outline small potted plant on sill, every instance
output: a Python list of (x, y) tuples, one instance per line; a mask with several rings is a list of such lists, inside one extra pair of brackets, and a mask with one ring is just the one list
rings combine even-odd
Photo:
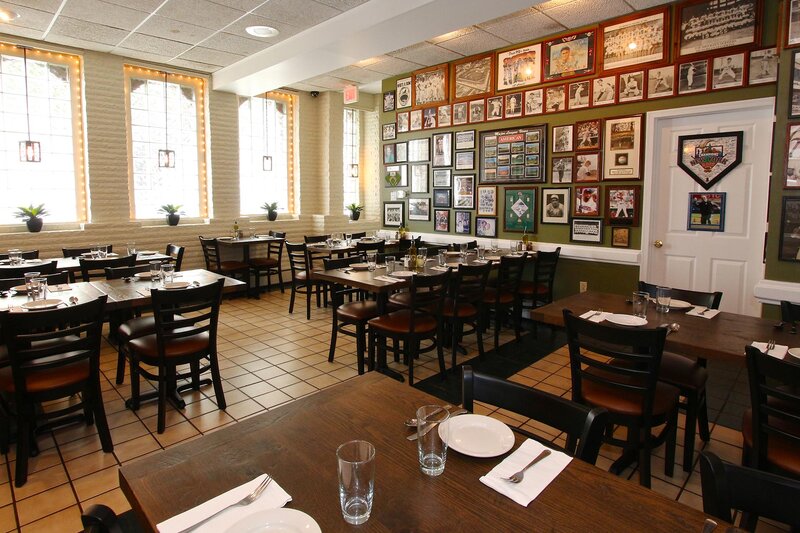
[(158, 211), (160, 213), (166, 214), (167, 221), (170, 226), (177, 226), (180, 220), (180, 216), (185, 213), (180, 211), (181, 205), (166, 204), (162, 205)]
[(352, 203), (346, 207), (350, 212), (350, 219), (354, 221), (359, 220), (361, 212), (364, 208), (364, 206), (356, 203)]
[(269, 221), (276, 221), (278, 214), (278, 205), (277, 201), (272, 203), (266, 203), (260, 207), (267, 212), (267, 217)]
[(41, 205), (34, 207), (32, 204), (27, 207), (20, 206), (14, 216), (18, 218), (25, 219), (27, 227), (29, 232), (40, 232), (43, 225), (43, 219), (40, 218), (49, 214), (42, 203)]

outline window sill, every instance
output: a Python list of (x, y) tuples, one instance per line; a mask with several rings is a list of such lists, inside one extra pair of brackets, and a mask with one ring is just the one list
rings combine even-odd
[[(84, 227), (84, 223), (73, 222), (59, 223), (53, 223), (49, 224), (45, 221), (42, 231), (37, 233), (55, 233), (64, 232), (83, 231)], [(36, 234), (32, 232), (29, 232), (26, 225), (24, 223), (20, 224), (0, 225), (0, 235)]]

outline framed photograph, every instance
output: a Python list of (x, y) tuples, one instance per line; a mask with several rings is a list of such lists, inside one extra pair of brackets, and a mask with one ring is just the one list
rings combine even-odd
[(602, 50), (602, 70), (607, 71), (632, 67), (644, 64), (664, 62), (668, 60), (668, 38), (669, 21), (667, 8), (659, 8), (658, 10), (643, 12), (617, 19), (603, 25), (601, 32), (602, 44), (598, 46), (598, 50)]
[(442, 64), (415, 71), (412, 75), (413, 79), (412, 92), (413, 106), (418, 107), (443, 104), (448, 103), (448, 82), (449, 76), (447, 64)]
[(430, 221), (431, 217), (431, 213), (430, 198), (408, 198), (408, 216), (409, 220), (426, 221)]
[(786, 261), (800, 261), (800, 197), (784, 197), (783, 201), (781, 217), (781, 230), (779, 259)]
[(601, 121), (598, 119), (575, 123), (575, 151), (593, 151), (600, 150), (601, 146), (600, 142), (601, 138)]
[[(749, 54), (748, 70), (749, 74), (748, 84), (753, 85), (776, 82), (778, 77), (779, 63), (779, 58), (776, 48), (765, 49), (752, 51)], [(792, 0), (792, 2), (800, 2), (800, 0)]]
[(497, 216), (497, 186), (492, 186), (482, 185), (477, 187), (477, 215), (493, 216)]
[(430, 139), (426, 138), (421, 139), (413, 139), (408, 141), (408, 158), (409, 162), (415, 162), (430, 161)]
[(712, 65), (712, 90), (727, 88), (743, 87), (745, 78), (745, 53), (739, 53), (737, 54), (714, 57)]
[(421, 109), (419, 109), (410, 111), (410, 122), (409, 131), (417, 131), (422, 130), (423, 126), (423, 118)]
[(570, 156), (566, 157), (552, 157), (552, 166), (551, 183), (555, 184), (572, 183), (573, 179), (573, 157)]
[(553, 113), (566, 110), (567, 103), (566, 92), (566, 88), (563, 84), (558, 86), (548, 87), (545, 91), (545, 113)]
[(451, 126), (452, 120), (451, 110), (451, 106), (449, 105), (442, 105), (438, 106), (437, 113), (437, 124), (439, 128)]
[(591, 30), (560, 37), (546, 42), (544, 49), (545, 60), (543, 77), (545, 82), (554, 81), (562, 79), (590, 74), (594, 72), (595, 64), (595, 31)]
[(616, 95), (616, 76), (607, 76), (594, 79), (592, 89), (592, 106), (600, 106), (614, 104)]
[(392, 164), (397, 162), (396, 157), (396, 144), (384, 144), (383, 147), (383, 160), (384, 164)]
[(481, 237), (490, 238), (497, 237), (497, 217), (488, 217), (476, 216), (476, 236)]
[(406, 142), (399, 142), (395, 144), (395, 157), (396, 157), (395, 161), (398, 163), (402, 163), (407, 162), (408, 158), (408, 146)]
[(439, 232), (450, 232), (450, 209), (434, 209), (434, 231)]
[(552, 152), (555, 153), (573, 152), (573, 125), (569, 125), (557, 126), (553, 126), (553, 147)]
[(398, 79), (396, 83), (396, 109), (410, 108), (412, 104), (412, 79), (411, 76), (400, 79)]
[(603, 167), (603, 180), (632, 180), (641, 178), (641, 146), (643, 131), (642, 115), (631, 116), (609, 119), (605, 120)]
[(601, 212), (600, 201), (601, 203), (600, 190), (598, 186), (580, 186), (575, 188), (575, 197), (574, 202), (573, 215), (577, 217), (595, 217), (600, 216)]
[(624, 185), (620, 186), (609, 186), (605, 187), (606, 197), (606, 222), (610, 225), (620, 225), (637, 226), (639, 222), (639, 204), (641, 187), (638, 185)]
[(469, 102), (469, 123), (476, 123), (483, 122), (485, 118), (485, 99), (480, 99), (478, 100), (474, 100)]
[(440, 133), (432, 135), (433, 145), (433, 167), (448, 167), (452, 166), (452, 160), (453, 148), (452, 144), (453, 138), (453, 134), (449, 132), (447, 133)]
[(648, 99), (651, 99), (674, 96), (675, 92), (675, 66), (672, 65), (664, 67), (656, 68), (648, 70), (648, 76), (647, 95)]
[(535, 226), (536, 218), (535, 214), (536, 200), (536, 188), (522, 187), (507, 187), (504, 192), (504, 207), (503, 216), (504, 230), (510, 232), (526, 232), (535, 233)]
[(679, 58), (712, 52), (720, 49), (752, 46), (760, 41), (761, 0), (726, 0), (722, 3), (718, 0), (690, 0), (677, 5), (676, 40)]
[(790, 93), (789, 118), (796, 118), (800, 117), (800, 51), (792, 51), (792, 63)]
[(543, 188), (542, 193), (541, 222), (544, 224), (569, 224), (570, 188)]
[(454, 207), (464, 209), (475, 209), (475, 174), (472, 175), (456, 175), (453, 177), (454, 181)]
[(455, 149), (458, 150), (475, 149), (475, 130), (467, 130), (465, 131), (461, 131), (455, 132)]
[(788, 48), (800, 45), (800, 0), (789, 0), (785, 2), (786, 6), (786, 47)]
[(403, 164), (404, 165), (391, 165), (385, 167), (385, 174), (384, 178), (386, 183), (385, 187), (407, 187), (408, 185), (407, 165)]
[(525, 102), (524, 115), (527, 116), (542, 114), (543, 112), (543, 89), (536, 89), (534, 90), (526, 91), (524, 94)]
[(384, 208), (383, 225), (390, 227), (402, 227), (404, 224), (404, 202), (384, 202)]
[(587, 108), (590, 104), (590, 94), (591, 82), (587, 80), (583, 81), (570, 83), (568, 91), (569, 95), (568, 106), (570, 110), (575, 109)]
[(603, 221), (598, 219), (586, 219), (574, 218), (571, 222), (570, 240), (573, 242), (580, 242), (597, 244), (601, 244), (603, 240)]
[(389, 112), (394, 111), (396, 107), (396, 90), (391, 90), (393, 91), (388, 91), (383, 93), (383, 112)]
[(496, 88), (497, 92), (538, 84), (541, 80), (541, 43), (522, 47), (497, 53), (496, 65), (497, 63)]
[(436, 121), (437, 117), (437, 107), (433, 107), (429, 108), (423, 108), (423, 129), (433, 129), (437, 127)]
[(546, 183), (546, 136), (547, 126), (543, 124), (529, 127), (480, 132), (481, 159), (480, 164), (480, 184), (517, 183)]
[(455, 233), (460, 234), (471, 234), (472, 231), (471, 226), (471, 211), (458, 211), (458, 209), (455, 213)]
[(390, 123), (382, 125), (382, 140), (386, 141), (387, 140), (392, 140), (396, 139), (396, 123)]
[(396, 116), (397, 126), (397, 133), (405, 133), (410, 130), (409, 113), (407, 112), (398, 112)]
[(454, 62), (452, 68), (453, 85), (452, 98), (454, 102), (473, 99), (479, 96), (483, 96), (492, 94), (494, 75), (494, 53), (477, 56), (473, 56)]
[(487, 113), (486, 111), (486, 120), (489, 121), (499, 120), (503, 119), (503, 104), (504, 98), (501, 96), (494, 97), (486, 98)]
[(411, 164), (411, 193), (429, 193), (428, 180), (428, 164)]
[(688, 94), (701, 92), (705, 92), (708, 87), (708, 60), (700, 60), (680, 64), (678, 67), (678, 94)]
[(644, 99), (644, 71), (637, 71), (633, 72), (625, 73), (619, 75), (618, 84), (618, 97), (617, 99), (619, 103), (638, 101)]
[(451, 169), (433, 169), (433, 187), (451, 187)]
[(433, 189), (433, 206), (443, 208), (450, 208), (452, 203), (452, 193), (451, 189)]
[(785, 174), (784, 188), (790, 189), (793, 188), (800, 188), (800, 124), (796, 123), (791, 123), (787, 125), (787, 134)]
[(583, 153), (577, 153), (575, 160), (575, 166), (576, 170), (575, 175), (575, 182), (579, 183), (588, 182), (600, 182), (600, 152), (585, 152)]
[(726, 193), (710, 193), (706, 192), (700, 193), (693, 193), (689, 192), (689, 199), (687, 229), (689, 231), (707, 231), (724, 232), (724, 227), (725, 211)]
[(678, 166), (682, 169), (705, 190), (709, 189), (739, 165), (742, 159), (743, 131), (717, 133), (685, 135), (678, 137)]
[(521, 117), (523, 113), (522, 102), (522, 93), (513, 93), (505, 95), (505, 118), (508, 119)]
[(464, 152), (456, 152), (455, 157), (455, 170), (473, 170), (475, 167), (475, 151), (466, 151)]
[(621, 227), (617, 226), (611, 228), (611, 243), (612, 247), (619, 247), (626, 248), (630, 247), (630, 227)]
[(456, 103), (452, 105), (453, 113), (453, 125), (460, 125), (467, 124), (468, 120), (468, 108), (467, 110), (468, 102), (463, 102), (461, 103)]

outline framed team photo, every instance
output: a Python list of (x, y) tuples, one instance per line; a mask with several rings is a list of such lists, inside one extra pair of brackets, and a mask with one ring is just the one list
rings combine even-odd
[(527, 116), (542, 114), (543, 112), (543, 89), (536, 89), (534, 90), (526, 91), (524, 94), (525, 102), (524, 115)]
[(497, 186), (492, 186), (482, 185), (477, 187), (477, 214), (487, 216), (497, 216)]
[(745, 53), (739, 53), (737, 54), (714, 57), (712, 65), (712, 90), (727, 88), (743, 87), (745, 78)]
[(675, 92), (675, 66), (672, 65), (664, 67), (648, 69), (647, 88), (647, 99), (651, 99), (674, 96)]
[(678, 58), (708, 53), (716, 50), (752, 46), (760, 41), (761, 0), (690, 0), (677, 5), (676, 41), (678, 46)]
[(413, 107), (419, 107), (433, 105), (446, 104), (448, 100), (448, 87), (449, 73), (447, 64), (442, 64), (415, 71), (412, 75), (413, 79), (412, 90)]
[(601, 149), (601, 123), (600, 119), (596, 119), (575, 123), (575, 151), (595, 151)]
[(475, 130), (467, 130), (455, 132), (455, 149), (458, 150), (475, 149)]
[(644, 71), (636, 71), (627, 73), (620, 74), (618, 78), (618, 94), (617, 101), (621, 103), (637, 101), (644, 99)]
[(595, 31), (591, 30), (560, 37), (546, 42), (544, 49), (545, 59), (543, 81), (547, 82), (594, 73), (595, 63)]
[(637, 226), (639, 222), (639, 204), (641, 187), (637, 185), (625, 185), (621, 186), (609, 186), (605, 187), (606, 197), (606, 223), (610, 225), (620, 225)]
[(573, 215), (577, 217), (595, 217), (600, 216), (601, 210), (600, 204), (601, 200), (600, 193), (600, 188), (597, 186), (580, 186), (575, 188), (575, 197), (574, 202)]
[(537, 44), (526, 46), (497, 53), (497, 77), (496, 90), (499, 92), (541, 83), (541, 43)]
[(434, 209), (434, 231), (439, 232), (450, 232), (450, 209)]
[(570, 110), (577, 109), (586, 108), (590, 106), (590, 98), (591, 82), (588, 80), (578, 82), (570, 83), (568, 87), (568, 106)]
[(570, 156), (566, 157), (552, 157), (552, 164), (551, 183), (555, 184), (572, 183), (573, 179), (573, 166), (574, 162), (573, 157)]
[(384, 210), (383, 225), (389, 227), (402, 227), (404, 224), (404, 202), (384, 202)]
[(542, 191), (541, 222), (544, 224), (569, 224), (570, 188), (544, 188)]
[(485, 55), (469, 57), (455, 62), (452, 67), (453, 86), (452, 91), (452, 99), (454, 102), (473, 99), (478, 96), (491, 95), (493, 91), (494, 69), (494, 54), (490, 53)]
[(592, 87), (592, 106), (601, 106), (613, 104), (615, 103), (616, 91), (616, 76), (607, 76), (594, 79)]
[(708, 88), (708, 60), (700, 60), (680, 64), (678, 68), (678, 94), (682, 95), (701, 92), (705, 92)]
[(552, 153), (556, 153), (573, 152), (573, 125), (553, 126), (553, 146)]
[(635, 115), (626, 117), (614, 118), (605, 120), (603, 165), (604, 164), (603, 180), (633, 180), (641, 178), (641, 146), (643, 135), (643, 128), (642, 115)]
[(603, 240), (603, 221), (600, 219), (588, 219), (572, 218), (571, 225), (570, 240), (573, 242), (579, 242), (597, 244), (602, 244)]
[[(753, 85), (776, 82), (778, 77), (779, 59), (776, 48), (769, 48), (767, 49), (757, 50), (749, 52), (748, 73), (749, 73), (748, 84)], [(800, 2), (800, 0), (791, 0), (796, 1)]]
[(665, 62), (668, 58), (668, 49), (669, 9), (661, 8), (657, 10), (640, 13), (614, 20), (602, 26), (602, 45), (597, 48), (603, 51), (602, 58), (602, 71), (607, 71), (633, 67), (638, 65)]

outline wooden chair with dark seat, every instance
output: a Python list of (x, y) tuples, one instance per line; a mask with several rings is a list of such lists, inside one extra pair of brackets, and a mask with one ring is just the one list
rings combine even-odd
[(107, 506), (102, 504), (94, 504), (85, 509), (81, 516), (83, 528), (83, 533), (139, 533), (145, 530), (137, 519), (133, 509), (117, 515), (113, 510)]
[(169, 243), (166, 247), (165, 255), (170, 256), (172, 261), (175, 266), (175, 271), (178, 272), (181, 270), (183, 258), (185, 251), (185, 247)]
[(385, 253), (385, 241), (381, 240), (371, 242), (357, 242), (355, 250), (351, 252), (347, 255), (360, 257), (365, 262), (367, 254), (371, 252), (380, 253)]
[(305, 294), (306, 298), (306, 315), (308, 320), (310, 320), (311, 310), (311, 294), (320, 288), (320, 284), (311, 279), (310, 275), (311, 269), (311, 261), (308, 252), (306, 243), (292, 243), (286, 242), (287, 255), (291, 270), (291, 291), (289, 309), (289, 314), (293, 313), (296, 294)]
[[(96, 423), (103, 451), (109, 453), (113, 451), (113, 445), (106, 418), (100, 386), (99, 363), (103, 318), (107, 295), (84, 303), (56, 309), (22, 313), (4, 313), (2, 317), (2, 330), (6, 340), (10, 365), (0, 370), (0, 391), (13, 398), (13, 408), (16, 412), (17, 440), (15, 483), (17, 487), (24, 485), (27, 479), (28, 459), (32, 450), (36, 451), (35, 435), (72, 421), (82, 420), (89, 424)], [(59, 409), (42, 411), (39, 404), (72, 397), (81, 400), (67, 402), (69, 406)], [(82, 411), (82, 416), (73, 414)]]
[(256, 257), (249, 260), (250, 267), (254, 275), (256, 296), (260, 298), (261, 287), (260, 283), (262, 274), (267, 276), (267, 290), (271, 292), (271, 277), (277, 274), (281, 293), (284, 292), (282, 272), (282, 256), (284, 245), (284, 240), (267, 241), (267, 257)]
[[(219, 371), (217, 351), (217, 327), (224, 280), (220, 279), (210, 284), (178, 291), (155, 289), (151, 291), (155, 322), (155, 333), (132, 339), (127, 343), (130, 356), (131, 394), (131, 408), (136, 411), (139, 406), (139, 376), (157, 381), (158, 397), (158, 411), (157, 430), (159, 434), (164, 432), (167, 396), (174, 397), (177, 391), (176, 382), (180, 379), (191, 378), (190, 388), (200, 390), (199, 374), (210, 370), (217, 406), (224, 411), (226, 404)], [(190, 371), (179, 373), (177, 368), (182, 365), (190, 365)], [(141, 363), (155, 367), (157, 374), (142, 367)]]
[[(39, 259), (39, 249), (33, 250), (21, 251), (21, 258), (26, 260), (31, 259)], [(10, 256), (6, 253), (0, 253), (0, 260), (8, 260)]]
[[(564, 318), (569, 348), (572, 385), (572, 400), (593, 407), (601, 407), (609, 410), (609, 424), (626, 426), (627, 440), (616, 439), (611, 431), (607, 431), (606, 442), (624, 449), (623, 459), (638, 451), (639, 482), (648, 489), (651, 485), (650, 464), (651, 451), (665, 441), (665, 472), (669, 477), (673, 475), (679, 390), (675, 387), (658, 380), (658, 373), (667, 332), (667, 327), (649, 328), (629, 328), (597, 323), (574, 316), (570, 310), (564, 309)], [(660, 435), (652, 435), (652, 429), (664, 425)], [(618, 463), (611, 468), (616, 474)], [(612, 358), (607, 362), (603, 361), (607, 357)]]
[[(62, 253), (64, 258), (77, 258), (83, 254), (87, 254), (92, 251), (92, 247), (77, 247), (75, 248), (62, 248)], [(113, 253), (113, 245), (107, 244), (109, 245), (105, 245), (108, 253)]]
[[(567, 434), (566, 446), (562, 451), (594, 466), (597, 458), (608, 419), (608, 413), (604, 408), (596, 407), (592, 408), (546, 392), (488, 375), (474, 372), (470, 366), (464, 366), (463, 371), (462, 398), (464, 408), (472, 413), (474, 401), (484, 402), (496, 407), (508, 410), (549, 426)], [(546, 439), (515, 427), (515, 431), (520, 432), (551, 447), (556, 446)]]
[(413, 241), (413, 243), (415, 248), (419, 248), (421, 244), (421, 235), (413, 239), (401, 239), (398, 243), (398, 250), (405, 254), (410, 248)]
[(750, 468), (724, 462), (712, 452), (702, 451), (700, 455), (703, 507), (704, 512), (730, 523), (734, 523), (732, 511), (742, 511), (752, 520), (742, 520), (738, 527), (753, 532), (757, 517), (768, 518), (791, 526), (793, 531), (800, 529), (800, 508), (797, 504), (800, 499), (800, 481)]
[(105, 268), (128, 267), (133, 267), (136, 263), (136, 256), (133, 255), (114, 258), (98, 259), (88, 259), (80, 258), (79, 261), (82, 281), (88, 282), (94, 279), (105, 278)]
[[(445, 364), (443, 350), (443, 325), (442, 310), (451, 274), (449, 270), (443, 273), (423, 276), (417, 275), (413, 276), (409, 288), (409, 306), (369, 320), (369, 355), (370, 367), (374, 366), (376, 351), (381, 366), (386, 364), (386, 340), (391, 339), (395, 342), (402, 342), (404, 355), (409, 368), (409, 385), (413, 384), (414, 362), (418, 355), (435, 349), (437, 352), (441, 377), (445, 378)], [(421, 349), (420, 345), (423, 340), (432, 341), (429, 346)]]
[(248, 264), (242, 261), (221, 260), (219, 250), (219, 245), (216, 238), (207, 238), (200, 236), (199, 238), (203, 252), (206, 268), (208, 270), (226, 276), (240, 279), (246, 283), (246, 291), (249, 296), (250, 290), (250, 268)]
[[(116, 328), (116, 336), (118, 352), (118, 359), (116, 375), (116, 384), (122, 384), (124, 380), (124, 371), (126, 364), (126, 349), (127, 343), (130, 339), (154, 333), (155, 329), (155, 321), (153, 316), (140, 317), (140, 311), (132, 312), (119, 310), (114, 320), (110, 324), (110, 328)], [(121, 267), (105, 267), (105, 279), (112, 280), (132, 277), (141, 272), (149, 272), (149, 265), (137, 265)]]
[[(521, 331), (521, 315), (514, 310), (520, 305), (519, 286), (527, 258), (527, 251), (520, 256), (505, 256), (501, 257), (498, 273), (497, 277), (492, 286), (485, 289), (482, 303), (485, 312), (494, 311), (495, 315), (494, 348), (498, 350), (500, 331), (504, 320), (508, 312), (514, 320), (515, 337), (519, 342)], [(488, 325), (488, 320), (485, 315), (483, 323)]]
[[(704, 358), (695, 359), (666, 351), (663, 355), (658, 379), (679, 388), (684, 400), (679, 405), (686, 413), (684, 437), (684, 448), (683, 469), (686, 473), (692, 471), (694, 457), (695, 439), (699, 427), (699, 435), (704, 442), (708, 442), (710, 438), (707, 409), (706, 388), (708, 373), (706, 369), (707, 362)], [(722, 292), (704, 292), (671, 288), (671, 298), (712, 309), (718, 309), (721, 302)], [(646, 292), (655, 298), (657, 293), (657, 285), (639, 281), (639, 291)]]
[(330, 239), (330, 234), (326, 235), (312, 236), (304, 236), (304, 242), (307, 244), (312, 244), (326, 242), (329, 237)]
[(48, 274), (53, 274), (57, 272), (57, 261), (47, 261), (37, 264), (29, 264), (16, 267), (3, 267), (0, 271), (0, 275), (4, 278), (8, 279), (15, 278), (24, 278), (24, 274), (30, 272), (38, 272), (43, 275)]
[(797, 323), (800, 322), (800, 304), (793, 303), (788, 301), (781, 301), (781, 321), (790, 326), (790, 331), (793, 335), (797, 330)]
[(357, 232), (351, 234), (351, 239), (355, 240), (357, 239), (361, 239), (366, 237), (366, 232)]
[[(477, 338), (479, 355), (482, 359), (484, 355), (484, 349), (482, 329), (480, 322), (482, 315), (480, 308), (486, 285), (491, 268), (491, 262), (484, 265), (472, 265), (460, 264), (457, 270), (452, 273), (450, 286), (444, 304), (442, 313), (443, 319), (448, 327), (452, 349), (452, 369), (456, 368), (457, 361), (456, 356), (460, 342), (464, 335), (475, 333)], [(464, 331), (465, 324), (471, 326), (470, 330)]]
[[(533, 275), (531, 279), (526, 279), (524, 275), (520, 283), (519, 291), (521, 298), (520, 312), (524, 309), (535, 309), (540, 306), (548, 304), (553, 301), (553, 289), (555, 276), (560, 255), (561, 247), (559, 246), (553, 252), (537, 251), (535, 260), (533, 266)], [(526, 301), (531, 303), (526, 305)]]
[[(67, 284), (69, 281), (69, 271), (62, 271), (52, 274), (43, 274), (41, 277), (47, 280), (48, 286)], [(25, 284), (25, 277), (20, 278), (6, 278), (0, 279), (0, 290), (7, 290), (13, 287), (20, 286)], [(0, 275), (4, 275), (4, 272), (0, 270)]]

